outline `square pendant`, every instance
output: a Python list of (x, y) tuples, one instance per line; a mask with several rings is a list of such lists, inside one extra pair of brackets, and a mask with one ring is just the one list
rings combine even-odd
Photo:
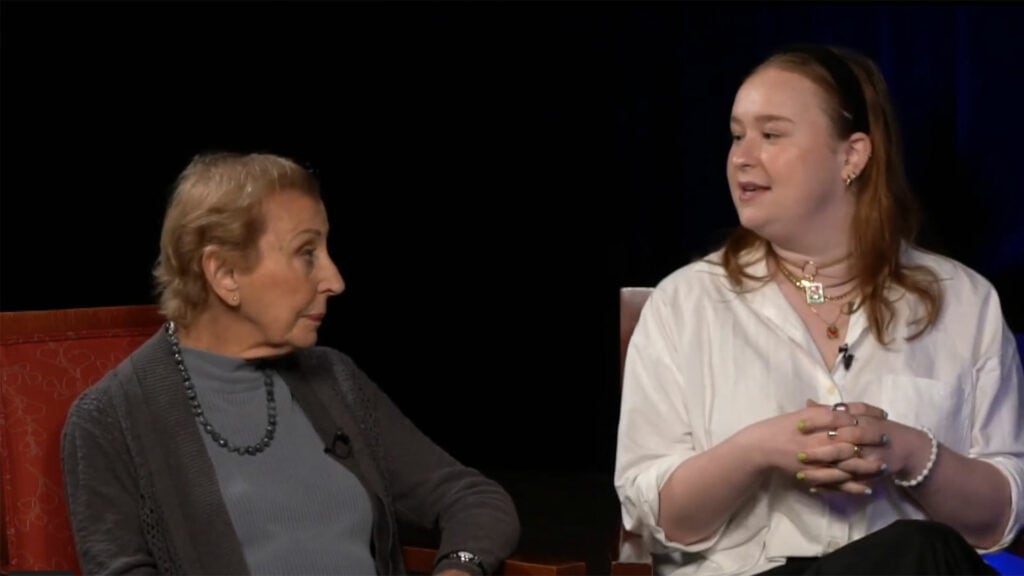
[(832, 324), (827, 326), (826, 331), (827, 337), (830, 339), (837, 339), (840, 333), (839, 329), (836, 325)]
[(809, 304), (819, 305), (825, 303), (825, 298), (823, 284), (819, 283), (804, 281), (803, 285), (805, 292), (806, 302)]

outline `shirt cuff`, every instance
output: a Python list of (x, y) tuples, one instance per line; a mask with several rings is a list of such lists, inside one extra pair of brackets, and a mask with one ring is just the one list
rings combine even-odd
[(975, 457), (996, 467), (1007, 479), (1009, 483), (1011, 500), (1010, 505), (1010, 517), (1004, 535), (998, 544), (988, 549), (977, 549), (980, 554), (996, 552), (1005, 548), (1011, 544), (1022, 528), (1022, 507), (1021, 496), (1024, 491), (1024, 464), (1014, 458), (1003, 456)]

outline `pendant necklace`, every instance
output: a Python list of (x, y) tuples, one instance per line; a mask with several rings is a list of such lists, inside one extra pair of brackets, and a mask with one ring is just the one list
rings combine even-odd
[[(820, 305), (826, 302), (835, 302), (844, 300), (856, 290), (856, 286), (837, 296), (829, 296), (825, 293), (825, 289), (843, 285), (849, 283), (851, 279), (827, 286), (820, 282), (815, 281), (819, 268), (811, 261), (807, 261), (801, 271), (803, 278), (798, 278), (790, 272), (780, 257), (772, 250), (777, 267), (786, 279), (805, 292), (805, 300), (808, 305)], [(834, 265), (843, 261), (839, 260), (829, 265)]]

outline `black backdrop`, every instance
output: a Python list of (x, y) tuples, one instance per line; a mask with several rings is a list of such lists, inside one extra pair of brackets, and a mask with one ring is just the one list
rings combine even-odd
[(744, 74), (773, 48), (794, 41), (834, 42), (861, 50), (879, 61), (890, 81), (905, 136), (909, 174), (927, 212), (922, 241), (984, 273), (999, 289), (1010, 327), (1024, 332), (1024, 222), (1021, 218), (1021, 111), (1024, 8), (1006, 7), (535, 2), (429, 3), (69, 3), (4, 1), (2, 15), (0, 309), (19, 310), (151, 302), (149, 270), (156, 256), (161, 215), (173, 178), (193, 154), (207, 149), (265, 150), (290, 155), (315, 168), (322, 181), (332, 224), (331, 248), (349, 287), (334, 303), (320, 339), (351, 354), (425, 431), (467, 463), (484, 468), (611, 476), (617, 411), (617, 287), (649, 284), (716, 245), (735, 221), (724, 178), (730, 100)]

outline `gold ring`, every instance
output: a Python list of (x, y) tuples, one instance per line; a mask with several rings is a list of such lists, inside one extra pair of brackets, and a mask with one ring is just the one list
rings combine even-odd
[(854, 457), (860, 458), (861, 456), (861, 446), (856, 444), (854, 444)]
[(827, 431), (827, 436), (829, 440), (835, 440), (837, 437), (837, 430), (833, 429)]
[(833, 405), (832, 407), (832, 411), (838, 411), (847, 412), (849, 411), (849, 407), (847, 403), (840, 402)]

